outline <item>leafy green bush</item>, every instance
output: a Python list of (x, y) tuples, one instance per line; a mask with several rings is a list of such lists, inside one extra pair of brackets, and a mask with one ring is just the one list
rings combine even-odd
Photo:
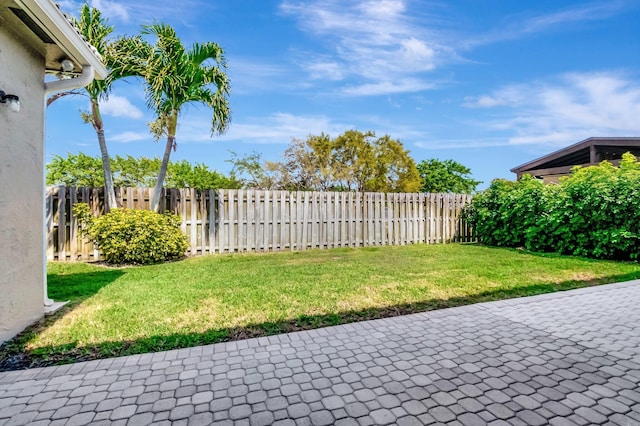
[(640, 165), (632, 154), (624, 154), (618, 168), (606, 161), (597, 166), (575, 168), (570, 176), (561, 179), (559, 185), (545, 185), (529, 176), (525, 176), (518, 182), (495, 180), (487, 190), (477, 195), (464, 213), (480, 241), (489, 245), (525, 248), (534, 251), (549, 251), (588, 257), (638, 260), (640, 253)]
[(187, 240), (180, 228), (180, 219), (175, 214), (161, 214), (144, 210), (114, 209), (109, 213), (97, 218), (92, 215), (88, 205), (80, 203), (74, 206), (74, 213), (83, 227), (83, 232), (90, 240), (96, 244), (102, 253), (106, 262), (112, 264), (151, 264), (176, 259), (183, 257), (188, 246)]

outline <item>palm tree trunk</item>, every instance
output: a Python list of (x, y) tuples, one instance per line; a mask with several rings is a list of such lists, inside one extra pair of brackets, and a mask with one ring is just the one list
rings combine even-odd
[(155, 212), (159, 212), (160, 202), (160, 198), (162, 191), (166, 174), (172, 148), (174, 147), (175, 141), (175, 137), (170, 135), (167, 138), (165, 149), (157, 179), (154, 189), (153, 196), (151, 202), (151, 210)]
[(117, 207), (117, 200), (116, 200), (109, 155), (107, 149), (102, 120), (97, 99), (91, 99), (92, 115), (92, 122), (97, 135), (100, 149), (103, 167), (103, 172), (105, 187), (105, 212), (109, 212), (113, 208)]
[(98, 138), (103, 166), (103, 170), (105, 186), (105, 209), (107, 213), (113, 208), (118, 207), (115, 192), (111, 169), (110, 166), (110, 160), (106, 145), (104, 134), (104, 130), (98, 133)]

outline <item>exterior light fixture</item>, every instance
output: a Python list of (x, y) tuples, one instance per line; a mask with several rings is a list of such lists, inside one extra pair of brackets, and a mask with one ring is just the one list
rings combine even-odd
[(19, 112), (20, 110), (20, 104), (19, 97), (15, 95), (7, 94), (4, 91), (0, 90), (0, 103), (7, 103), (10, 110), (14, 112)]
[(65, 59), (60, 62), (61, 66), (63, 72), (72, 72), (75, 66), (73, 62), (69, 59)]

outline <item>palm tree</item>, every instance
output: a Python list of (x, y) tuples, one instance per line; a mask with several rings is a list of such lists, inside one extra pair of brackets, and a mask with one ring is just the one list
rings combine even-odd
[[(117, 206), (110, 163), (110, 159), (107, 148), (102, 117), (100, 112), (99, 101), (107, 99), (111, 88), (111, 83), (118, 77), (113, 72), (106, 80), (95, 80), (83, 89), (90, 100), (91, 111), (81, 113), (84, 121), (92, 124), (96, 132), (101, 153), (105, 190), (105, 206), (106, 212)], [(103, 19), (99, 10), (84, 4), (80, 10), (80, 19), (72, 19), (75, 26), (90, 44), (106, 59), (107, 65), (109, 65), (108, 55), (109, 45), (107, 38), (113, 31), (113, 27), (108, 25), (107, 19)], [(69, 92), (62, 92), (48, 99), (47, 106), (60, 97), (72, 94), (82, 94), (82, 92), (74, 90)]]
[(156, 43), (152, 46), (140, 37), (119, 40), (118, 49), (124, 56), (117, 67), (120, 73), (141, 76), (145, 81), (145, 90), (148, 107), (156, 113), (157, 120), (149, 124), (150, 130), (157, 140), (166, 135), (166, 145), (151, 202), (151, 210), (158, 212), (160, 205), (160, 199), (172, 148), (177, 149), (176, 132), (182, 107), (188, 103), (193, 102), (204, 104), (212, 109), (211, 134), (224, 134), (230, 122), (230, 112), (228, 100), (229, 90), (229, 82), (225, 73), (226, 63), (222, 48), (214, 42), (196, 43), (186, 50), (172, 27), (166, 24), (156, 23), (152, 25), (143, 26), (142, 35), (150, 35), (156, 37)]

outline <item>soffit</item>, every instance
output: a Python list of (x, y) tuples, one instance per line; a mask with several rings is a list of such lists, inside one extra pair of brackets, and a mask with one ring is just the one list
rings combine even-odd
[(47, 72), (55, 73), (61, 70), (60, 62), (67, 58), (72, 60), (76, 67), (73, 72), (80, 73), (83, 65), (93, 65), (97, 79), (105, 78), (108, 73), (95, 49), (85, 41), (68, 19), (51, 0), (0, 0), (0, 26), (5, 26), (15, 33), (21, 41), (45, 58), (45, 67)]
[(621, 154), (625, 152), (630, 152), (637, 156), (640, 154), (640, 138), (626, 137), (615, 137), (609, 138), (597, 137), (587, 139), (514, 168), (510, 170), (515, 173), (524, 173), (534, 170), (551, 168), (591, 163), (591, 156), (590, 152), (593, 147), (597, 153), (602, 154), (599, 158), (604, 159), (620, 158)]

